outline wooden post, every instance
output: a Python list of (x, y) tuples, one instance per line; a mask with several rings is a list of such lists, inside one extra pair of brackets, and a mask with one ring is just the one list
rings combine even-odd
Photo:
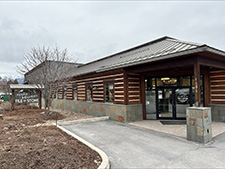
[(12, 89), (12, 110), (14, 110), (15, 98), (15, 91), (16, 90)]
[(141, 100), (143, 115), (143, 120), (146, 120), (146, 112), (145, 97), (145, 79), (143, 75), (141, 77), (141, 81), (140, 86), (141, 84), (140, 88)]
[(196, 107), (200, 107), (201, 103), (201, 97), (200, 82), (200, 65), (198, 61), (198, 60), (197, 56), (194, 64), (194, 74), (195, 90), (195, 105)]
[(210, 71), (209, 70), (205, 73), (204, 74), (204, 85), (205, 99), (205, 107), (209, 107), (208, 106), (210, 103), (210, 99), (211, 101), (210, 97), (211, 93), (210, 86)]

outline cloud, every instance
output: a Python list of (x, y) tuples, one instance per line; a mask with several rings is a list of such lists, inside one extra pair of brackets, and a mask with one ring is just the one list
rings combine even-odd
[(91, 2), (69, 1), (65, 2), (61, 1), (19, 2), (0, 2), (0, 59), (6, 63), (18, 64), (22, 62), (22, 53), (28, 53), (33, 46), (40, 45), (54, 46), (56, 44), (62, 48), (68, 48), (69, 52), (74, 56), (74, 60), (85, 63), (126, 49), (146, 42), (162, 36), (168, 35), (183, 40), (208, 44), (220, 49), (225, 50), (224, 46), (225, 42), (224, 32), (225, 28), (225, 20), (223, 19), (225, 15), (225, 2), (182, 2), (176, 1), (168, 2), (164, 1), (154, 2), (117, 1), (111, 2), (95, 1)]
[(23, 53), (29, 51), (30, 49), (33, 45), (42, 44), (51, 44), (53, 38), (50, 37), (50, 33), (44, 28), (39, 25), (29, 24), (25, 24), (17, 20), (14, 20), (7, 17), (1, 17), (0, 20), (0, 42), (1, 46), (0, 47), (0, 51), (1, 61), (15, 63), (20, 63), (23, 57)]

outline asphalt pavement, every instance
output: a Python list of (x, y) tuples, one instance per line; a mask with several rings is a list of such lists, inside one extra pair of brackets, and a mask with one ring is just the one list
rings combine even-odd
[(102, 150), (108, 155), (110, 162), (111, 168), (225, 168), (225, 133), (219, 135), (213, 138), (213, 141), (205, 145), (185, 140), (185, 139), (162, 133), (118, 122), (107, 120), (106, 121), (92, 122), (81, 123), (64, 127)]

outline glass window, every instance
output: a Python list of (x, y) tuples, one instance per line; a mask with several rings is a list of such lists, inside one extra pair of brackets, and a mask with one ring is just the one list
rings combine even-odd
[(75, 84), (73, 87), (73, 99), (76, 100), (77, 100), (77, 86)]
[(155, 90), (156, 89), (155, 82), (155, 78), (152, 78), (148, 81), (150, 81), (150, 86), (151, 90)]
[(62, 99), (66, 99), (66, 92), (67, 88), (65, 87), (64, 86), (63, 91)]
[[(62, 99), (60, 97), (60, 93), (62, 89), (60, 88), (58, 89), (57, 90), (57, 99)], [(44, 97), (44, 95), (41, 96)]]
[(145, 80), (145, 91), (147, 91), (148, 84), (148, 80), (146, 78)]
[(114, 101), (114, 90), (113, 83), (106, 83), (105, 86), (105, 102), (113, 103)]
[(92, 85), (88, 84), (87, 86), (86, 84), (86, 101), (92, 101), (92, 94), (93, 96), (92, 89)]
[(178, 85), (181, 86), (190, 86), (191, 85), (190, 80), (190, 76), (180, 76), (178, 80)]
[(177, 86), (177, 78), (175, 77), (164, 77), (160, 78), (157, 78), (157, 86)]
[(156, 98), (155, 100), (156, 96), (155, 83), (155, 78), (147, 78), (149, 79), (145, 79), (145, 87), (146, 85), (145, 91), (146, 107), (146, 119), (156, 119)]

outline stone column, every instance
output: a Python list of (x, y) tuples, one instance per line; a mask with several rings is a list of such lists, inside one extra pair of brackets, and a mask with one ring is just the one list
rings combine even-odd
[(187, 113), (187, 139), (193, 141), (201, 143), (206, 143), (211, 141), (212, 139), (212, 127), (211, 112), (211, 108), (209, 107), (190, 107), (186, 109)]

